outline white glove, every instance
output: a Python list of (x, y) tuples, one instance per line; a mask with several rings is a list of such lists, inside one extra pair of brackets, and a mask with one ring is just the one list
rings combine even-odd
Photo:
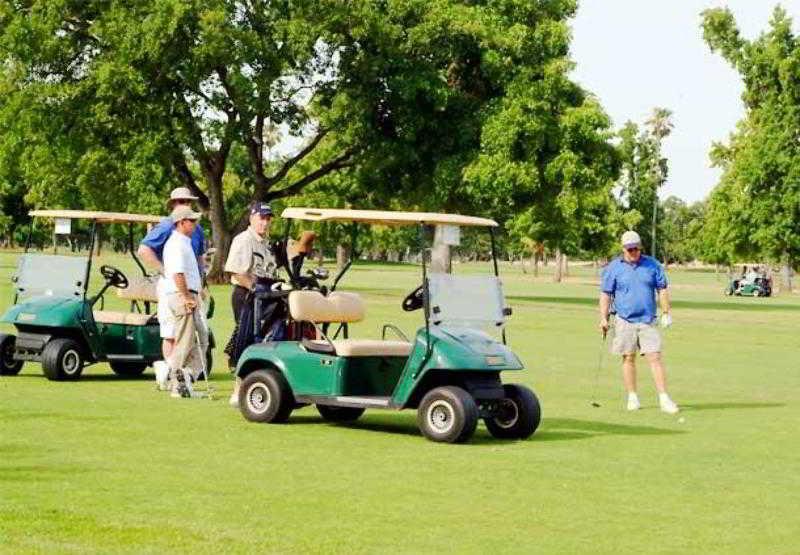
[(671, 314), (667, 313), (663, 313), (661, 316), (661, 324), (663, 328), (669, 328), (672, 324), (672, 319)]

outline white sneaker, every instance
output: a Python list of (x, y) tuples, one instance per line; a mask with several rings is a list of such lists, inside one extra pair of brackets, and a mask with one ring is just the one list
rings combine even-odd
[(161, 391), (165, 391), (169, 389), (168, 385), (169, 377), (169, 367), (165, 361), (161, 360), (153, 363), (153, 367), (155, 371), (155, 376), (157, 385), (157, 389)]
[(661, 411), (670, 414), (677, 414), (680, 410), (676, 403), (665, 393), (659, 395), (659, 403)]
[(239, 393), (236, 392), (232, 393), (229, 399), (229, 405), (233, 408), (238, 408), (239, 406), (238, 394)]
[(641, 405), (637, 393), (628, 393), (627, 405), (626, 407), (628, 411), (636, 411), (640, 409)]

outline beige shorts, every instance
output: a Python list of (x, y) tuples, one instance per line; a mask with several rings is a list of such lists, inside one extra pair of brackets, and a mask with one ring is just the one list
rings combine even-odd
[(643, 354), (661, 352), (662, 346), (661, 334), (654, 324), (634, 323), (628, 322), (620, 318), (617, 318), (614, 325), (614, 335), (611, 347), (611, 353), (617, 355), (633, 354), (640, 352)]

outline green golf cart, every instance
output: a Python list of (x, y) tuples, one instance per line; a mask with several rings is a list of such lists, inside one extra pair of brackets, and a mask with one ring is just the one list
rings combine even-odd
[(769, 297), (772, 295), (772, 280), (763, 269), (756, 266), (749, 267), (745, 265), (742, 270), (741, 276), (731, 280), (728, 286), (725, 290), (725, 294), (730, 296)]
[[(86, 365), (98, 362), (108, 362), (115, 375), (130, 377), (141, 375), (149, 365), (162, 358), (159, 326), (155, 312), (157, 277), (148, 275), (144, 267), (136, 256), (133, 236), (135, 224), (157, 224), (162, 218), (151, 215), (69, 210), (37, 210), (29, 212), (31, 217), (55, 220), (55, 237), (73, 235), (67, 254), (30, 252), (30, 238), (12, 279), (15, 291), (14, 304), (0, 318), (0, 322), (13, 324), (17, 331), (16, 335), (0, 334), (0, 375), (17, 375), (26, 361), (40, 362), (45, 376), (51, 380), (77, 380)], [(96, 293), (89, 295), (94, 247), (99, 233), (99, 226), (105, 224), (122, 224), (127, 226), (127, 247), (142, 276), (130, 279), (118, 268), (107, 265), (99, 266), (99, 273), (105, 281)], [(129, 305), (129, 310), (105, 310), (105, 292), (114, 287), (121, 302)], [(77, 246), (78, 237), (72, 225), (74, 220), (89, 220), (89, 228), (83, 251)], [(211, 352), (214, 342), (211, 336), (207, 358), (207, 369), (211, 368)]]
[[(505, 305), (494, 249), (494, 220), (448, 214), (297, 208), (286, 208), (281, 217), (287, 220), (287, 238), (292, 220), (350, 223), (354, 231), (351, 259), (329, 287), (318, 285), (311, 270), (310, 277), (290, 274), (290, 290), (280, 286), (272, 299), (285, 301), (288, 331), (286, 340), (261, 342), (245, 349), (235, 371), (242, 380), (238, 395), (241, 414), (251, 422), (285, 423), (295, 408), (313, 403), (325, 421), (344, 422), (357, 420), (367, 409), (416, 409), (419, 429), (430, 440), (442, 442), (465, 442), (473, 435), (479, 419), (483, 419), (490, 433), (497, 438), (524, 439), (535, 433), (541, 418), (539, 400), (528, 387), (501, 382), (500, 372), (524, 370), (521, 361), (505, 344), (504, 324), (511, 311)], [(456, 245), (462, 227), (476, 227), (488, 229), (492, 252), (493, 274), (460, 276), (429, 271), (423, 254), (421, 266), (422, 283), (401, 302), (404, 311), (422, 310), (424, 323), (409, 340), (395, 324), (383, 324), (380, 340), (349, 338), (349, 324), (363, 320), (367, 311), (363, 299), (356, 293), (339, 291), (335, 288), (356, 257), (356, 229), (362, 224), (387, 226), (416, 225), (424, 245), (432, 226), (445, 226)], [(387, 331), (398, 338), (386, 339)]]

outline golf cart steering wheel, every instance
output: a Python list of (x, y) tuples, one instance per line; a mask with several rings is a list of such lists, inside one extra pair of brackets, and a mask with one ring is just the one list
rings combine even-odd
[(129, 284), (127, 277), (118, 269), (112, 266), (106, 265), (102, 265), (99, 270), (101, 274), (106, 280), (109, 286), (111, 286), (123, 289), (127, 288)]
[(421, 285), (406, 296), (402, 303), (403, 310), (409, 312), (417, 310), (424, 306), (424, 287)]

